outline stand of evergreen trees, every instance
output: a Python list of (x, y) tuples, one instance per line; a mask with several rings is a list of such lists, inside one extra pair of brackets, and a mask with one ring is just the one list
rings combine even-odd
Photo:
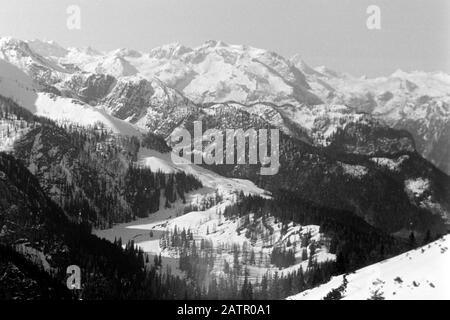
[[(3, 271), (0, 280), (0, 297), (10, 298), (19, 297), (34, 299), (42, 298), (63, 299), (172, 299), (194, 298), (200, 295), (196, 285), (183, 279), (161, 271), (155, 266), (147, 266), (145, 254), (131, 242), (123, 248), (120, 240), (113, 243), (92, 235), (90, 223), (82, 221), (72, 221), (62, 209), (46, 195), (40, 186), (38, 179), (29, 172), (22, 162), (7, 154), (0, 153), (0, 190), (2, 194), (0, 205), (0, 270)], [(69, 265), (78, 265), (81, 270), (81, 291), (69, 292), (65, 286), (67, 277), (66, 270)], [(22, 250), (17, 250), (18, 245), (39, 251), (49, 263), (50, 270), (39, 259), (31, 260), (22, 255)]]
[[(246, 258), (246, 247), (237, 245), (214, 247), (212, 242), (204, 239), (195, 241), (191, 230), (179, 230), (175, 228), (173, 232), (167, 231), (161, 239), (161, 247), (165, 249), (171, 249), (173, 253), (179, 255), (179, 268), (186, 273), (187, 282), (196, 284), (197, 293), (196, 298), (201, 299), (243, 299), (247, 300), (258, 299), (282, 299), (286, 297), (314, 287), (329, 280), (336, 272), (336, 266), (334, 262), (319, 263), (311, 257), (305, 270), (301, 268), (286, 275), (281, 275), (277, 272), (264, 274), (260, 279), (250, 281), (248, 267), (252, 265), (263, 267), (270, 267), (263, 260), (255, 257), (255, 253), (251, 254)], [(233, 258), (232, 264), (223, 259), (222, 270), (217, 277), (217, 270), (213, 271), (217, 266), (217, 262), (222, 258), (222, 253), (229, 253)], [(280, 252), (276, 251), (272, 257), (278, 257)]]
[(361, 218), (350, 212), (322, 207), (316, 205), (288, 192), (274, 194), (274, 199), (268, 199), (257, 196), (248, 196), (240, 195), (240, 202), (225, 208), (224, 217), (242, 216), (252, 211), (257, 218), (266, 215), (271, 215), (279, 219), (282, 223), (293, 222), (303, 225), (319, 225), (322, 232), (331, 238), (330, 252), (337, 255), (336, 268), (339, 273), (350, 272), (359, 268), (379, 261), (400, 253), (407, 249), (407, 245), (378, 229), (371, 226)]

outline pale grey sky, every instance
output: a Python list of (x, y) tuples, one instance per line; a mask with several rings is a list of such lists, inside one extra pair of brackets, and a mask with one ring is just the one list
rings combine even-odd
[[(450, 72), (450, 0), (0, 0), (0, 36), (10, 36), (26, 39), (36, 38), (54, 40), (65, 46), (92, 46), (101, 50), (108, 50), (125, 47), (146, 51), (158, 46), (172, 42), (179, 42), (188, 46), (196, 46), (209, 39), (222, 40), (231, 44), (246, 44), (275, 51), (287, 57), (298, 53), (312, 66), (321, 65), (358, 75), (365, 74), (369, 76), (389, 74), (399, 68), (405, 70), (443, 71)], [(371, 3), (381, 8), (381, 30), (368, 30), (366, 26), (366, 9)], [(66, 26), (67, 15), (66, 10), (69, 5), (79, 5), (81, 9), (81, 30), (69, 30)]]

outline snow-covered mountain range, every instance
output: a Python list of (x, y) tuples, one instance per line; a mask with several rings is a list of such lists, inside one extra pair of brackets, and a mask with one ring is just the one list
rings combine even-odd
[(309, 87), (303, 74), (286, 59), (275, 53), (247, 46), (228, 45), (219, 41), (208, 41), (196, 48), (188, 48), (176, 43), (151, 50), (148, 54), (131, 50), (121, 49), (102, 54), (92, 50), (84, 51), (77, 49), (70, 49), (62, 56), (58, 46), (54, 43), (45, 43), (33, 41), (29, 44), (33, 50), (59, 64), (65, 65), (72, 64), (84, 71), (95, 73), (107, 73), (117, 77), (123, 77), (140, 75), (148, 79), (158, 78), (169, 86), (181, 92), (188, 98), (196, 103), (234, 101), (245, 103), (268, 101), (279, 104), (296, 102), (309, 104), (318, 103), (319, 99), (308, 91)]
[[(3, 96), (11, 98), (35, 114), (48, 117), (61, 123), (74, 123), (92, 126), (99, 122), (114, 133), (139, 137), (149, 131), (167, 137), (176, 127), (192, 125), (192, 121), (201, 119), (217, 129), (260, 127), (270, 126), (279, 128), (290, 138), (314, 146), (310, 151), (307, 146), (297, 145), (293, 151), (286, 140), (281, 152), (283, 165), (277, 182), (265, 183), (254, 176), (252, 170), (240, 168), (222, 170), (221, 174), (258, 181), (274, 189), (284, 186), (303, 193), (313, 201), (321, 201), (330, 206), (360, 211), (360, 206), (377, 191), (365, 190), (368, 194), (356, 200), (353, 196), (351, 183), (337, 191), (330, 191), (338, 198), (327, 197), (307, 185), (320, 181), (333, 190), (339, 182), (332, 183), (328, 176), (339, 167), (346, 166), (347, 157), (369, 157), (395, 163), (416, 149), (436, 164), (448, 164), (445, 160), (450, 152), (442, 135), (449, 130), (444, 116), (447, 106), (446, 75), (418, 73), (409, 74), (398, 72), (390, 77), (375, 79), (359, 79), (324, 68), (313, 69), (299, 58), (286, 59), (275, 53), (247, 46), (228, 45), (222, 42), (209, 41), (196, 48), (189, 48), (176, 44), (164, 46), (147, 53), (124, 49), (103, 53), (91, 48), (64, 48), (56, 43), (37, 40), (23, 41), (11, 38), (2, 38), (0, 42), (0, 92)], [(433, 191), (429, 200), (423, 199), (415, 204), (426, 207), (444, 218), (448, 216), (445, 209), (450, 202), (446, 195), (447, 187), (441, 182), (428, 184)], [(403, 179), (443, 179), (430, 168), (425, 175), (411, 168), (397, 171)], [(435, 120), (431, 126), (413, 112), (403, 111), (403, 100), (409, 109), (426, 110), (428, 116)], [(310, 159), (298, 164), (292, 162), (292, 153), (310, 154)], [(364, 160), (357, 158), (365, 179), (374, 179)], [(304, 172), (299, 182), (288, 168), (298, 171), (300, 166)], [(324, 170), (319, 178), (311, 174), (320, 167)], [(374, 213), (362, 212), (370, 221)], [(416, 160), (408, 155), (409, 166)], [(322, 147), (329, 154), (323, 157)], [(411, 132), (397, 130), (411, 128)], [(428, 105), (435, 102), (435, 108)]]
[[(413, 135), (419, 152), (443, 171), (450, 173), (449, 143), (450, 139), (450, 76), (441, 72), (430, 73), (398, 71), (389, 76), (376, 78), (356, 77), (322, 67), (312, 68), (297, 55), (288, 59), (276, 53), (243, 45), (230, 45), (220, 41), (208, 41), (198, 47), (190, 48), (177, 43), (167, 45), (145, 52), (128, 49), (120, 49), (109, 52), (100, 52), (92, 48), (64, 48), (55, 42), (35, 40), (26, 42), (4, 37), (1, 43), (3, 58), (30, 74), (40, 85), (46, 86), (48, 91), (59, 90), (62, 95), (79, 99), (88, 104), (104, 107), (110, 114), (146, 129), (156, 130), (167, 135), (181, 119), (195, 111), (195, 105), (232, 102), (240, 104), (242, 108), (255, 110), (255, 105), (274, 118), (273, 122), (287, 132), (315, 144), (327, 144), (334, 132), (352, 122), (357, 122), (369, 115), (385, 124), (398, 129), (405, 129)], [(169, 122), (161, 124), (162, 118)]]

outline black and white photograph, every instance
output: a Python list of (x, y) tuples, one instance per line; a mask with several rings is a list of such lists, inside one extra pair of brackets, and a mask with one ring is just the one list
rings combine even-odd
[(301, 306), (301, 300), (450, 300), (450, 0), (0, 0), (0, 301), (75, 301), (108, 300), (179, 301), (165, 311), (177, 319), (246, 316), (253, 318), (276, 318), (275, 301), (284, 300), (283, 306)]

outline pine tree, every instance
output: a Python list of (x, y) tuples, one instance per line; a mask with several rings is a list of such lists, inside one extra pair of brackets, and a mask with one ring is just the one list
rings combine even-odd
[(430, 230), (427, 230), (427, 231), (424, 238), (423, 243), (425, 245), (431, 242), (431, 234)]
[(410, 248), (415, 248), (416, 246), (416, 241), (414, 232), (412, 231), (409, 236), (409, 244)]
[(249, 282), (247, 272), (245, 272), (245, 276), (241, 291), (241, 298), (244, 300), (252, 300), (253, 298), (253, 289), (251, 283)]
[(274, 277), (272, 281), (270, 293), (270, 299), (275, 300), (276, 300), (280, 299), (281, 295), (280, 280), (277, 270), (274, 275)]
[(260, 294), (260, 298), (263, 300), (267, 300), (268, 298), (268, 282), (267, 275), (264, 275), (261, 281), (261, 286), (260, 284), (261, 289)]
[(255, 253), (253, 249), (251, 250), (250, 259), (250, 263), (251, 265), (255, 265), (256, 261), (255, 263)]

